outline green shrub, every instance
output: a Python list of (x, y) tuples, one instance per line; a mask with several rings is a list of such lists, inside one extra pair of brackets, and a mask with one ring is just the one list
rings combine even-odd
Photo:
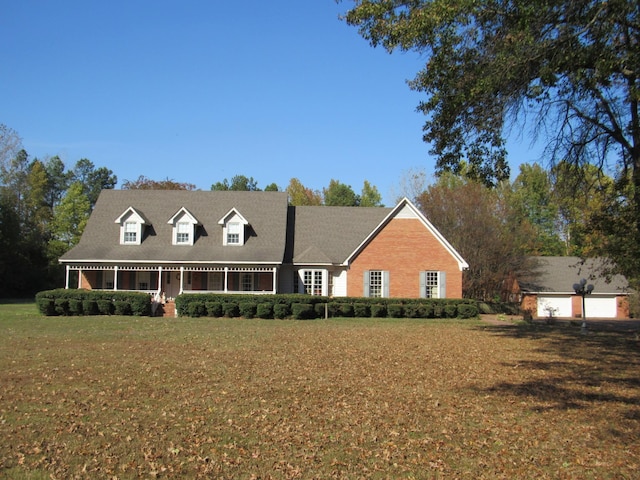
[(282, 303), (276, 303), (273, 308), (274, 312), (274, 317), (278, 319), (283, 319), (289, 317), (291, 314), (291, 309), (289, 305), (290, 304)]
[(130, 306), (131, 310), (131, 314), (138, 316), (151, 316), (151, 297), (147, 294), (137, 294), (132, 296), (128, 299)]
[(56, 315), (55, 302), (52, 298), (37, 298), (37, 303), (39, 311), (42, 315), (51, 316)]
[(426, 302), (421, 305), (421, 313), (420, 318), (433, 318), (434, 316), (434, 308), (433, 304), (429, 302), (429, 303)]
[(328, 303), (323, 302), (321, 303), (315, 303), (314, 306), (315, 317), (318, 318), (325, 318), (331, 316), (329, 311), (329, 307)]
[(387, 316), (387, 308), (385, 305), (381, 304), (373, 304), (370, 308), (370, 312), (372, 317), (377, 318), (382, 318)]
[(353, 312), (355, 317), (360, 318), (367, 318), (371, 316), (371, 307), (369, 304), (365, 303), (358, 302), (353, 305)]
[(457, 305), (449, 303), (444, 306), (444, 310), (447, 318), (453, 318), (457, 316)]
[(413, 303), (411, 304), (404, 305), (404, 316), (407, 318), (420, 318), (421, 316), (420, 305)]
[(72, 315), (82, 315), (83, 312), (82, 307), (82, 302), (80, 299), (76, 298), (69, 298), (68, 303), (69, 314)]
[(57, 315), (68, 315), (69, 313), (69, 307), (68, 300), (65, 298), (56, 298), (54, 302), (55, 306), (55, 311)]
[(188, 315), (191, 317), (200, 317), (206, 315), (206, 310), (205, 303), (201, 301), (193, 301), (188, 304)]
[(265, 319), (269, 319), (273, 318), (274, 314), (274, 305), (269, 302), (258, 303), (256, 313), (259, 318)]
[(245, 301), (239, 303), (239, 310), (240, 316), (249, 319), (254, 318), (256, 314), (257, 309), (257, 305), (255, 302)]
[(223, 310), (224, 316), (231, 318), (238, 317), (240, 314), (238, 305), (234, 302), (226, 302), (224, 303), (223, 304)]
[(348, 303), (340, 303), (339, 306), (339, 316), (344, 317), (353, 317), (354, 315), (354, 309), (352, 304)]
[(316, 318), (315, 310), (313, 305), (309, 303), (293, 303), (291, 306), (291, 311), (295, 319), (311, 319)]
[(114, 306), (111, 300), (105, 299), (98, 299), (96, 303), (97, 303), (98, 310), (100, 314), (105, 315), (112, 315), (114, 311)]
[(391, 318), (402, 318), (403, 316), (403, 305), (399, 304), (389, 304), (387, 307), (387, 316)]
[(82, 301), (82, 307), (84, 315), (97, 315), (98, 313), (98, 308), (96, 300), (88, 299), (86, 299)]
[(472, 304), (458, 304), (458, 316), (465, 319), (477, 317), (479, 312), (477, 306)]
[(222, 317), (223, 315), (223, 310), (222, 303), (218, 302), (205, 302), (206, 311), (208, 316), (211, 317)]
[(117, 300), (113, 302), (115, 315), (131, 315), (131, 311), (132, 313), (130, 302), (121, 300)]

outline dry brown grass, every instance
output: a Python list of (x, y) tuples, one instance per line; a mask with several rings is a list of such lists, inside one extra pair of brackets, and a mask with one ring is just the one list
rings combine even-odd
[(13, 478), (362, 478), (640, 478), (640, 348), (634, 335), (627, 332), (593, 332), (585, 337), (572, 325), (538, 326), (489, 326), (476, 322), (441, 322), (394, 320), (293, 321), (124, 318), (40, 318), (30, 311), (0, 308), (0, 426), (3, 437), (0, 447), (0, 477)]

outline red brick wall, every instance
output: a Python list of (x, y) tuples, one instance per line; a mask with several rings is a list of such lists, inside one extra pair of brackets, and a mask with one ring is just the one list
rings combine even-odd
[(452, 256), (427, 229), (419, 219), (393, 219), (365, 248), (352, 263), (348, 274), (347, 285), (348, 296), (363, 296), (364, 270), (380, 270), (389, 271), (389, 297), (419, 298), (420, 294), (420, 284), (419, 271), (446, 271), (446, 298), (462, 298), (462, 275), (457, 262)]
[(96, 282), (96, 272), (94, 271), (82, 271), (81, 276), (81, 282), (80, 288), (85, 289), (92, 289), (92, 284)]

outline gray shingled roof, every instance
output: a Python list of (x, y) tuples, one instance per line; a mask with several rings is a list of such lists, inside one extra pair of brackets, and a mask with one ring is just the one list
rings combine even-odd
[[(282, 263), (285, 250), (287, 225), (287, 194), (279, 192), (176, 191), (150, 190), (104, 190), (99, 197), (79, 244), (60, 258), (61, 262), (109, 261), (130, 262), (198, 262), (243, 263)], [(114, 222), (128, 207), (133, 207), (151, 223), (141, 245), (120, 245), (120, 225)], [(184, 206), (203, 225), (197, 228), (196, 242), (193, 246), (172, 245), (172, 226), (166, 222)], [(223, 228), (217, 222), (232, 209), (236, 209), (250, 224), (244, 246), (223, 246)]]
[(594, 294), (601, 293), (623, 293), (627, 291), (628, 283), (623, 275), (613, 275), (609, 282), (600, 273), (603, 259), (587, 259), (583, 260), (577, 257), (534, 257), (536, 265), (532, 281), (519, 283), (521, 290), (527, 292), (572, 293), (574, 284), (585, 278), (589, 284), (594, 284)]
[(289, 208), (289, 225), (294, 227), (293, 235), (289, 235), (285, 262), (301, 264), (339, 264), (344, 262), (348, 257), (387, 216), (393, 210), (389, 208), (373, 207), (331, 207), (299, 206)]

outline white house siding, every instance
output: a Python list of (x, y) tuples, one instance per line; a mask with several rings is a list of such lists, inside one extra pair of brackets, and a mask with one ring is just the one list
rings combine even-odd
[(332, 296), (338, 297), (342, 297), (347, 296), (347, 271), (343, 269), (332, 272), (333, 278), (333, 287)]
[(573, 317), (572, 304), (572, 295), (538, 295), (537, 302), (537, 317), (549, 317), (551, 312), (553, 317), (562, 317), (566, 318)]

